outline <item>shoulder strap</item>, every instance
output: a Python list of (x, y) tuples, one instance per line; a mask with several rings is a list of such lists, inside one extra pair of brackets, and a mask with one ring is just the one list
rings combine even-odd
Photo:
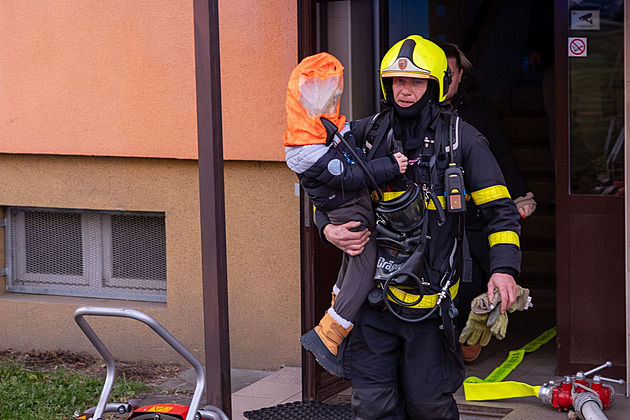
[(367, 150), (367, 159), (370, 161), (383, 140), (387, 137), (385, 131), (389, 126), (388, 121), (383, 119), (382, 117), (387, 115), (389, 110), (386, 109), (373, 116), (369, 123), (366, 126), (364, 130), (364, 136), (365, 146)]
[[(459, 143), (461, 135), (461, 128), (460, 123), (461, 119), (458, 115), (456, 111), (450, 111), (450, 117), (448, 129), (449, 144), (444, 147), (444, 151), (450, 154), (451, 144), (455, 156), (459, 155), (455, 151), (459, 148), (460, 144)], [(457, 156), (454, 160), (461, 165), (461, 162), (457, 162)]]

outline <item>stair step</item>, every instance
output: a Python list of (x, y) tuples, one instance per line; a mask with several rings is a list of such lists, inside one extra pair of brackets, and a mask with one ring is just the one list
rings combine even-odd
[(526, 178), (527, 184), (530, 190), (534, 194), (534, 198), (538, 204), (547, 204), (551, 202), (555, 199), (556, 189), (555, 183), (547, 181), (542, 181), (530, 180)]
[(538, 207), (531, 217), (521, 220), (521, 228), (522, 272), (518, 282), (521, 286), (528, 287), (533, 298), (534, 308), (554, 308), (556, 299), (556, 216), (551, 204), (555, 202), (555, 169), (549, 143), (549, 120), (544, 110), (542, 87), (540, 80), (523, 80), (512, 85), (509, 99), (495, 103), (495, 107), (502, 116), (503, 128), (523, 177), (534, 194)]
[(524, 287), (542, 289), (551, 289), (555, 287), (556, 278), (555, 273), (534, 273), (528, 270), (527, 267), (524, 267), (518, 280), (518, 284)]
[(527, 170), (523, 170), (519, 169), (523, 177), (528, 184), (531, 182), (544, 182), (555, 183), (555, 173), (553, 169), (545, 169)]
[(556, 237), (555, 228), (555, 215), (546, 215), (538, 214), (538, 209), (532, 215), (526, 219), (521, 220), (521, 235), (520, 240), (522, 248), (527, 247), (545, 247), (555, 249), (555, 241)]
[(527, 109), (514, 107), (510, 97), (498, 101), (494, 101), (493, 104), (494, 109), (499, 113), (502, 118), (512, 117), (531, 118), (548, 118), (544, 108)]
[(549, 150), (549, 153), (551, 153), (549, 143), (547, 136), (543, 137), (535, 138), (527, 138), (515, 137), (508, 139), (509, 142), (513, 150), (516, 151), (523, 149), (536, 149)]
[(523, 171), (548, 171), (553, 169), (554, 163), (550, 153), (546, 150), (537, 148), (538, 149), (533, 148), (531, 149), (521, 149), (517, 151), (514, 151), (514, 156), (520, 170)]
[(523, 80), (513, 84), (510, 89), (510, 102), (513, 109), (520, 110), (544, 110), (542, 83), (539, 81), (529, 81)]
[(556, 302), (555, 277), (550, 280), (554, 282), (550, 284), (553, 287), (544, 288), (539, 286), (533, 287), (528, 287), (530, 290), (530, 295), (532, 298), (532, 302), (534, 306), (529, 310), (536, 310), (540, 308), (556, 308)]
[(543, 290), (546, 289), (554, 289), (556, 280), (555, 274), (549, 273), (541, 273), (535, 274), (531, 272), (524, 268), (518, 280), (519, 285), (530, 288), (530, 289), (535, 288)]
[(546, 273), (548, 274), (556, 272), (556, 254), (555, 250), (545, 249), (546, 250), (538, 249), (526, 249), (522, 249), (522, 265), (528, 273), (539, 275)]
[(543, 116), (533, 117), (521, 117), (507, 116), (502, 119), (505, 134), (507, 139), (540, 139), (549, 138), (549, 127), (548, 118)]

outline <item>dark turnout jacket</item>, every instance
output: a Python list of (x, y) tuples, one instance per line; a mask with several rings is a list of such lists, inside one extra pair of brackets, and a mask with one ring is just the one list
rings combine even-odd
[[(472, 126), (460, 119), (457, 123), (457, 135), (453, 150), (455, 160), (463, 169), (466, 192), (468, 197), (467, 206), (476, 207), (484, 222), (484, 229), (490, 241), (490, 272), (502, 272), (517, 276), (520, 271), (521, 255), (519, 243), (520, 228), (518, 211), (505, 186), (503, 175), (482, 134)], [(449, 107), (441, 107), (441, 113), (430, 123), (427, 133), (428, 140), (415, 149), (408, 149), (403, 145), (405, 155), (412, 161), (418, 159), (417, 163), (408, 166), (406, 176), (398, 176), (379, 185), (384, 192), (403, 191), (409, 181), (422, 185), (427, 182), (427, 170), (420, 169), (435, 156), (435, 170), (428, 185), (440, 198), (445, 208), (444, 175), (449, 163), (447, 129), (450, 116)], [(436, 208), (429, 205), (428, 224), (428, 240), (423, 273), (417, 273), (431, 284), (425, 288), (425, 293), (437, 293), (440, 288), (440, 281), (445, 269), (445, 263), (451, 253), (462, 222), (459, 215), (446, 213), (446, 222), (439, 227)], [(390, 117), (391, 109), (383, 112), (372, 125), (373, 116), (353, 122), (351, 126), (358, 145), (366, 148), (370, 161), (391, 155), (393, 144), (387, 139), (391, 130)], [(317, 214), (317, 223), (320, 230), (327, 224), (326, 216)]]
[(355, 149), (355, 156), (342, 141), (337, 145), (311, 145), (286, 148), (286, 160), (289, 167), (298, 174), (301, 184), (316, 208), (324, 212), (337, 208), (356, 196), (365, 187), (371, 188), (368, 177), (356, 161), (357, 157), (362, 160), (370, 173), (378, 184), (385, 182), (393, 178), (399, 171), (398, 164), (391, 154), (367, 161), (362, 148), (356, 148), (355, 140), (352, 134), (346, 132), (344, 137), (351, 148)]

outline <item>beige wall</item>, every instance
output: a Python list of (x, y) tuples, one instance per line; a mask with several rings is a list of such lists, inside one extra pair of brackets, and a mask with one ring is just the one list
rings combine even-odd
[[(161, 211), (166, 213), (167, 272), (167, 304), (6, 293), (3, 278), (0, 282), (0, 342), (2, 347), (20, 350), (43, 349), (64, 349), (74, 351), (94, 351), (73, 321), (72, 314), (77, 307), (86, 305), (133, 308), (145, 311), (161, 323), (203, 362), (203, 341), (198, 184), (197, 161), (155, 159), (13, 155), (0, 155), (1, 180), (0, 185), (0, 205), (136, 211)], [(283, 164), (227, 162), (225, 172), (229, 301), (232, 366), (236, 368), (277, 369), (283, 365), (300, 366), (300, 348), (297, 340), (300, 330), (299, 248), (298, 199), (294, 195), (295, 176)], [(156, 360), (182, 360), (147, 328), (133, 321), (94, 319), (95, 329), (123, 361), (149, 357)], [(4, 259), (4, 241), (0, 241), (0, 258)], [(134, 345), (128, 345), (128, 337), (134, 337)]]
[[(198, 356), (203, 354), (202, 318), (200, 314), (201, 300), (200, 238), (197, 170), (196, 161), (187, 161), (123, 158), (67, 157), (22, 155), (0, 155), (1, 180), (0, 185), (0, 205), (5, 206), (21, 206), (165, 212), (166, 223), (168, 303), (164, 304), (6, 293), (4, 287), (0, 287), (0, 317), (3, 321), (0, 336), (1, 347), (21, 350), (38, 349), (62, 349), (80, 351), (92, 350), (91, 346), (73, 322), (72, 313), (79, 306), (113, 306), (144, 310), (160, 322)], [(133, 360), (149, 354), (158, 360), (173, 357), (148, 328), (128, 320), (106, 320), (96, 319), (94, 323), (103, 334), (104, 342), (115, 344), (111, 349)], [(132, 346), (125, 343), (130, 336), (137, 338)]]
[(294, 194), (294, 183), (298, 180), (284, 163), (226, 162), (226, 210), (229, 304), (232, 361), (235, 367), (258, 369), (277, 369), (283, 365), (301, 366), (301, 348), (298, 341), (300, 333), (300, 258), (299, 225), (299, 199)]

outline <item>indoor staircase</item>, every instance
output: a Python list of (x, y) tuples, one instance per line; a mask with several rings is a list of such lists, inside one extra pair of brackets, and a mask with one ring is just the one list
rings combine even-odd
[(521, 249), (523, 254), (522, 273), (517, 281), (521, 286), (530, 288), (536, 304), (540, 306), (555, 305), (556, 264), (555, 189), (555, 176), (554, 165), (549, 142), (549, 121), (543, 106), (541, 85), (539, 81), (522, 81), (512, 86), (510, 99), (497, 103), (497, 109), (502, 116), (506, 137), (511, 145), (520, 170), (529, 188), (534, 194), (537, 205), (536, 211), (528, 219), (522, 219)]

